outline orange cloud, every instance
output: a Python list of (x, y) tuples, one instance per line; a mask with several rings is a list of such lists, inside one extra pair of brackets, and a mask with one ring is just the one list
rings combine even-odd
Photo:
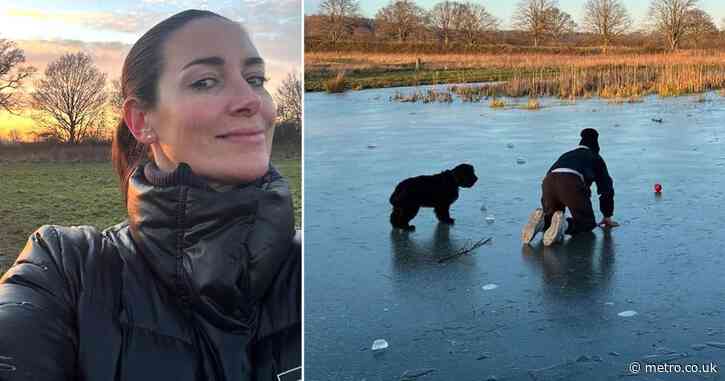
[(26, 22), (33, 24), (46, 24), (55, 22), (70, 25), (74, 25), (83, 26), (91, 29), (127, 33), (139, 33), (149, 28), (156, 22), (164, 17), (164, 13), (148, 11), (140, 12), (136, 11), (120, 12), (96, 12), (74, 11), (59, 11), (55, 12), (33, 9), (22, 9), (12, 8), (5, 12), (6, 16), (13, 18), (26, 19)]
[(41, 77), (47, 65), (52, 61), (57, 59), (64, 54), (82, 51), (90, 55), (93, 59), (94, 63), (102, 73), (106, 73), (109, 80), (115, 79), (120, 77), (123, 61), (126, 55), (130, 49), (130, 45), (116, 42), (88, 42), (69, 40), (48, 41), (46, 40), (19, 40), (16, 45), (24, 51), (26, 58), (26, 65), (35, 66), (38, 70), (34, 79)]

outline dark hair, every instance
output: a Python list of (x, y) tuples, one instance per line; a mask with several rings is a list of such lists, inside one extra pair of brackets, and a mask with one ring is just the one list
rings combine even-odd
[(590, 128), (584, 128), (580, 133), (581, 139), (579, 144), (589, 147), (595, 154), (599, 154), (600, 148), (598, 142), (598, 137), (599, 135), (596, 129)]
[[(121, 79), (121, 90), (123, 99), (133, 96), (139, 100), (142, 107), (152, 109), (156, 106), (158, 99), (158, 84), (164, 65), (163, 46), (173, 32), (179, 29), (192, 20), (208, 17), (215, 17), (232, 22), (227, 18), (210, 11), (202, 10), (187, 10), (176, 14), (155, 25), (140, 38), (133, 46), (124, 60)], [(120, 180), (121, 191), (126, 200), (129, 180), (134, 167), (149, 158), (148, 146), (137, 141), (126, 124), (122, 117), (116, 129), (112, 145), (112, 160), (114, 169)]]

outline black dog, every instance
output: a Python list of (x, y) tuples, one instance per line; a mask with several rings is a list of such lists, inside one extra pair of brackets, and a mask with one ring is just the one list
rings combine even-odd
[(477, 180), (473, 166), (468, 164), (460, 164), (451, 170), (447, 170), (435, 175), (426, 175), (409, 178), (404, 180), (397, 185), (389, 200), (394, 207), (390, 217), (390, 221), (393, 227), (412, 231), (416, 227), (408, 224), (416, 215), (420, 207), (433, 207), (439, 221), (448, 224), (453, 224), (455, 220), (450, 217), (449, 211), (450, 205), (458, 199), (458, 187), (471, 188)]

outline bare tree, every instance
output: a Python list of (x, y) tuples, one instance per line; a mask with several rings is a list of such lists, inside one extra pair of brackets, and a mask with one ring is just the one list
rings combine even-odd
[(495, 31), (498, 27), (499, 20), (489, 13), (484, 6), (474, 3), (466, 2), (461, 4), (460, 13), (458, 19), (457, 28), (467, 42), (473, 45), (483, 32)]
[(105, 119), (103, 109), (106, 104), (107, 95), (105, 89), (106, 75), (100, 72), (94, 65), (90, 56), (82, 52), (65, 54), (48, 65), (43, 78), (35, 82), (35, 90), (32, 94), (34, 108), (38, 111), (33, 117), (44, 130), (61, 142), (76, 144), (83, 141), (91, 133), (105, 123)]
[(565, 35), (569, 35), (575, 32), (577, 26), (570, 14), (563, 11), (556, 7), (550, 8), (546, 18), (547, 22), (547, 33), (556, 41), (561, 41)]
[(532, 37), (534, 47), (537, 47), (543, 37), (547, 32), (549, 28), (549, 18), (552, 14), (551, 9), (556, 8), (558, 4), (556, 0), (520, 0), (515, 11), (513, 18), (513, 24), (516, 28), (526, 32)]
[(359, 14), (359, 6), (357, 1), (353, 0), (323, 0), (319, 7), (321, 16), (323, 16), (321, 28), (331, 42), (335, 42), (339, 41), (352, 33), (352, 26), (351, 19)]
[(627, 10), (620, 0), (587, 0), (584, 9), (584, 14), (583, 25), (585, 30), (598, 36), (601, 42), (604, 52), (606, 52), (612, 41), (627, 32), (631, 26), (632, 22)]
[(378, 11), (375, 17), (376, 31), (384, 35), (390, 36), (396, 39), (400, 42), (403, 42), (410, 38), (416, 29), (420, 27), (423, 21), (425, 11), (415, 4), (414, 0), (392, 0), (389, 4)]
[(430, 12), (428, 20), (429, 19), (430, 26), (440, 40), (446, 46), (448, 45), (451, 38), (458, 26), (459, 18), (462, 8), (462, 4), (454, 1), (449, 1), (447, 0), (436, 4)]
[(278, 116), (282, 121), (295, 121), (299, 123), (302, 119), (302, 84), (299, 76), (297, 72), (291, 72), (286, 78), (278, 89), (275, 95), (275, 100), (277, 104)]
[(690, 36), (694, 46), (699, 48), (710, 37), (715, 37), (719, 32), (710, 15), (703, 10), (696, 8), (689, 11), (687, 15), (687, 34)]
[(108, 91), (109, 95), (108, 99), (108, 103), (113, 113), (113, 118), (114, 124), (118, 124), (123, 117), (122, 112), (123, 104), (124, 100), (120, 83), (120, 79), (115, 79), (111, 81), (110, 87)]
[(124, 100), (121, 87), (120, 80), (115, 78), (111, 83), (110, 95), (108, 100), (110, 105), (115, 111), (119, 111), (122, 109)]
[[(112, 135), (113, 129), (109, 128), (108, 124), (107, 111), (106, 107), (102, 107), (94, 119), (93, 123), (89, 124), (86, 133), (81, 142), (99, 144), (110, 144), (113, 137)], [(119, 113), (114, 119), (117, 123), (121, 117)]]
[(22, 87), (23, 81), (29, 78), (37, 70), (33, 67), (15, 67), (25, 61), (25, 56), (23, 51), (17, 47), (14, 42), (4, 39), (0, 39), (0, 107), (12, 114), (17, 114), (17, 109), (23, 106), (21, 100), (18, 96), (18, 90)]
[(688, 15), (691, 10), (695, 9), (698, 0), (652, 0), (650, 7), (649, 14), (656, 30), (664, 36), (671, 50), (676, 50), (682, 41), (683, 37), (688, 32)]

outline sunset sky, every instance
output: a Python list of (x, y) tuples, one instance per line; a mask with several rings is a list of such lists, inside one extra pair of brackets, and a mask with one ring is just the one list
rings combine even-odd
[[(0, 5), (0, 38), (12, 40), (24, 51), (26, 59), (25, 65), (35, 66), (38, 70), (32, 80), (40, 79), (47, 64), (65, 53), (82, 51), (90, 54), (99, 70), (107, 74), (108, 81), (119, 78), (123, 61), (132, 44), (145, 32), (158, 22), (174, 14), (187, 9), (208, 9), (236, 21), (242, 22), (251, 33), (253, 40), (267, 64), (267, 71), (270, 81), (268, 88), (272, 93), (288, 73), (302, 69), (301, 27), (301, 0), (142, 0), (132, 1), (110, 0), (106, 1), (88, 0), (61, 1), (55, 0), (26, 0), (21, 2), (3, 1)], [(12, 129), (26, 131), (34, 125), (27, 116), (15, 117), (2, 110), (0, 116), (0, 135), (5, 135)], [(30, 86), (33, 81), (25, 81)]]

